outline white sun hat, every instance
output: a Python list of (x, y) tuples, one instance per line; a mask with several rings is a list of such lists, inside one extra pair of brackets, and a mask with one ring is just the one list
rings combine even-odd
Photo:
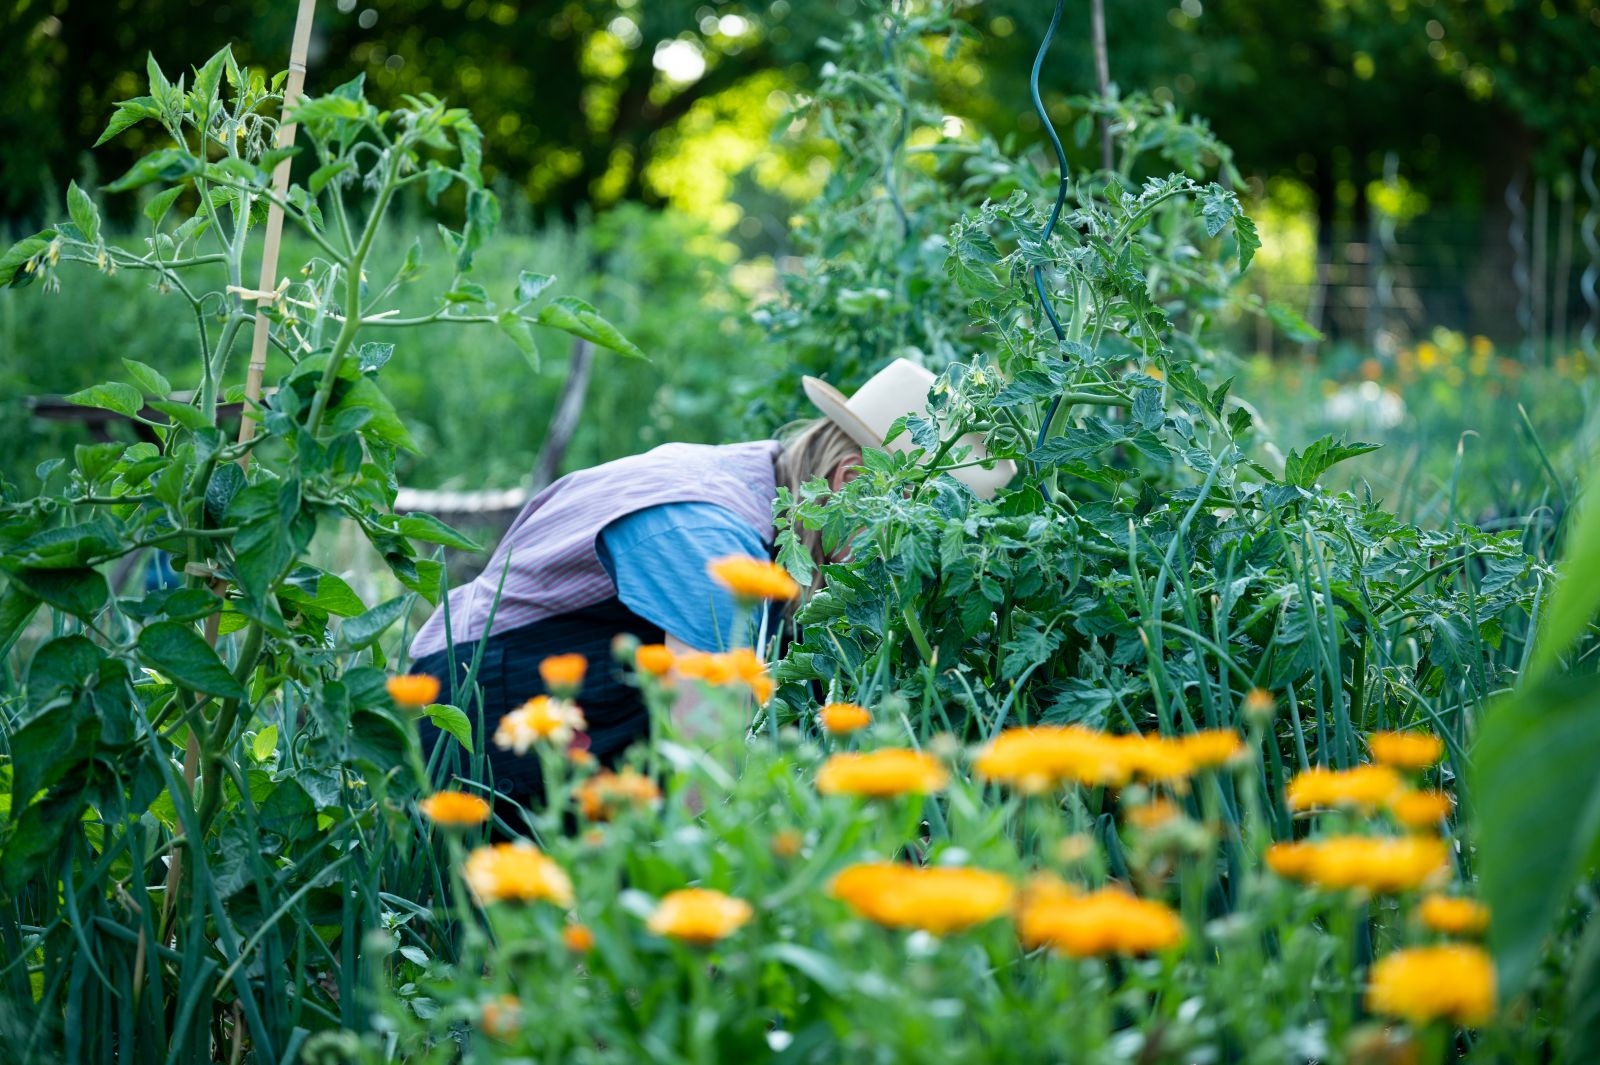
[[(861, 385), (854, 395), (847, 397), (834, 386), (813, 376), (803, 376), (803, 388), (814, 405), (861, 446), (905, 452), (914, 447), (907, 432), (886, 446), (883, 441), (894, 421), (911, 414), (927, 416), (927, 396), (936, 378), (932, 372), (904, 358), (898, 358)], [(950, 471), (950, 475), (968, 485), (980, 498), (989, 499), (1016, 474), (1015, 464), (1009, 460), (996, 460), (990, 470), (976, 465)], [(964, 434), (956, 444), (970, 448), (969, 462), (989, 456), (979, 433)]]

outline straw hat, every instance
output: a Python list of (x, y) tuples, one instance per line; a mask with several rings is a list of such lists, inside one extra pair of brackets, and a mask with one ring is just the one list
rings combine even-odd
[[(886, 446), (883, 441), (893, 423), (903, 416), (914, 414), (927, 416), (927, 395), (935, 381), (935, 374), (904, 358), (898, 358), (863, 384), (854, 395), (847, 397), (832, 385), (816, 377), (803, 376), (803, 387), (808, 397), (819, 410), (862, 446), (904, 452), (912, 448), (909, 434), (903, 434)], [(997, 460), (991, 469), (973, 466), (951, 471), (950, 475), (968, 485), (980, 498), (989, 499), (1015, 475), (1016, 465), (1008, 460)], [(957, 443), (969, 447), (972, 459), (982, 459), (989, 455), (978, 433), (967, 433)]]

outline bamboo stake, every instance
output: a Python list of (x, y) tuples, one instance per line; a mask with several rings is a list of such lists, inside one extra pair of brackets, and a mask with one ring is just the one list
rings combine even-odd
[[(296, 21), (276, 145), (281, 148), (292, 146), (298, 125), (287, 120), (303, 91), (306, 69), (306, 61), (316, 0), (300, 0)], [(260, 400), (267, 355), (270, 324), (266, 312), (266, 300), (257, 305), (246, 385), (245, 402), (238, 438), (240, 443), (248, 443), (255, 434), (255, 423), (250, 408)], [(276, 276), (283, 224), (283, 210), (275, 202), (269, 207), (258, 290), (262, 292), (274, 291), (277, 287)], [(284, 159), (274, 170), (272, 182), (277, 201), (286, 199), (292, 160)], [(240, 457), (240, 465), (249, 466), (249, 451)]]

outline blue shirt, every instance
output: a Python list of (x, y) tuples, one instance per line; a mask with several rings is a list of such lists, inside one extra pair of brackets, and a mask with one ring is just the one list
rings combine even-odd
[(684, 502), (654, 505), (616, 519), (601, 530), (596, 545), (600, 562), (615, 583), (619, 599), (629, 610), (663, 629), (667, 634), (699, 651), (720, 651), (748, 641), (750, 618), (737, 608), (731, 595), (707, 574), (708, 562), (731, 554), (767, 559), (769, 552), (758, 531), (728, 508), (713, 503)]

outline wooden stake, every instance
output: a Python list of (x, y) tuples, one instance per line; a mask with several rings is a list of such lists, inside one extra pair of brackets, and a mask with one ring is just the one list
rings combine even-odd
[[(281, 148), (292, 146), (298, 125), (287, 120), (288, 116), (302, 94), (306, 70), (306, 60), (314, 15), (315, 0), (300, 0), (296, 21), (276, 145)], [(250, 409), (259, 402), (266, 365), (270, 324), (266, 313), (267, 303), (261, 300), (257, 305), (246, 385), (244, 410), (241, 416), (239, 443), (246, 443), (254, 437), (256, 424)], [(258, 290), (263, 292), (274, 291), (277, 286), (276, 275), (283, 224), (283, 212), (275, 202), (269, 207)], [(274, 169), (272, 185), (278, 201), (286, 197), (290, 178), (291, 160), (285, 159)], [(247, 451), (240, 459), (241, 465), (249, 465), (249, 455)]]
[[(1102, 103), (1108, 100), (1110, 83), (1103, 0), (1091, 0), (1091, 27), (1098, 93)], [(1103, 170), (1110, 171), (1114, 166), (1113, 142), (1107, 118), (1102, 116), (1099, 121)]]

